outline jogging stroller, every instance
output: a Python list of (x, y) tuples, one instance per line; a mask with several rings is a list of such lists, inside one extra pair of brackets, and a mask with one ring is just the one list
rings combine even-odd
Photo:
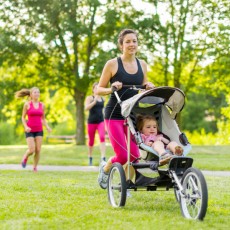
[[(128, 130), (127, 146), (128, 152), (128, 159), (126, 171), (122, 165), (118, 163), (114, 163), (110, 169), (108, 181), (108, 197), (110, 204), (114, 207), (120, 207), (125, 206), (127, 194), (127, 190), (132, 190), (136, 191), (141, 190), (152, 191), (156, 191), (162, 188), (166, 190), (173, 189), (176, 200), (180, 203), (181, 213), (186, 218), (203, 220), (206, 214), (208, 199), (208, 193), (205, 178), (200, 170), (192, 167), (193, 159), (186, 156), (192, 148), (184, 133), (181, 132), (175, 120), (178, 113), (183, 109), (185, 101), (185, 95), (180, 89), (171, 87), (159, 87), (150, 90), (142, 91), (131, 98), (122, 102), (115, 90), (114, 92), (121, 107), (121, 113), (127, 122)], [(139, 114), (146, 114), (154, 116), (158, 122), (160, 131), (168, 136), (171, 141), (176, 141), (183, 149), (183, 156), (176, 156), (171, 159), (167, 165), (163, 167), (159, 165), (159, 155), (150, 147), (144, 144), (136, 127), (136, 116)], [(136, 143), (140, 150), (140, 159), (134, 162), (130, 162), (130, 142), (131, 138), (135, 138)], [(128, 90), (139, 90), (139, 86), (123, 86), (128, 88)], [(135, 179), (130, 177), (131, 170), (135, 172)]]

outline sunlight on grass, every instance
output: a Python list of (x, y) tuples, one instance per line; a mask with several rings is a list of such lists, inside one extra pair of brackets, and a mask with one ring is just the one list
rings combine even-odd
[(26, 149), (27, 147), (27, 145), (0, 145), (0, 149)]
[[(40, 165), (73, 165), (88, 166), (88, 161), (87, 146), (79, 146), (71, 144), (61, 144), (57, 145), (43, 145), (41, 152)], [(222, 170), (226, 171), (230, 170), (230, 146), (193, 146), (192, 152), (188, 156), (194, 158), (194, 166), (202, 170)], [(22, 157), (28, 147), (24, 145), (22, 146), (0, 146), (0, 164), (17, 164), (21, 162)], [(98, 166), (100, 162), (100, 151), (99, 146), (95, 146), (93, 153), (93, 165)], [(108, 159), (109, 157), (114, 155), (113, 150), (111, 146), (107, 146), (106, 151), (106, 158)], [(31, 164), (33, 159), (30, 157), (28, 163)]]
[(17, 226), (17, 229), (112, 229), (139, 229), (192, 229), (211, 229), (227, 229), (228, 225), (230, 200), (229, 194), (230, 186), (230, 177), (206, 177), (207, 181), (209, 194), (209, 204), (207, 213), (203, 222), (184, 219), (181, 214), (180, 209), (180, 205), (176, 202), (173, 190), (152, 192), (142, 191), (131, 191), (132, 197), (128, 198), (124, 208), (112, 208), (108, 202), (107, 191), (100, 189), (97, 183), (97, 173), (91, 172), (40, 172), (36, 174), (25, 171), (1, 171), (0, 175), (1, 181), (1, 191), (0, 198), (1, 202), (0, 223), (0, 229), (12, 229), (12, 226)]

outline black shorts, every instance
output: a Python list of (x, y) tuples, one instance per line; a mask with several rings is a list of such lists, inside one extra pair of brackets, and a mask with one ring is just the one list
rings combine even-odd
[(31, 137), (35, 138), (35, 137), (39, 136), (43, 136), (43, 131), (39, 131), (41, 132), (25, 132), (25, 134), (26, 138)]

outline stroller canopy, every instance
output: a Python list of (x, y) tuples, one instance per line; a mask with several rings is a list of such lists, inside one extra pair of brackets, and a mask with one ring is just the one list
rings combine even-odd
[(184, 93), (180, 89), (172, 87), (165, 86), (163, 87), (159, 87), (149, 90), (144, 91), (136, 95), (131, 98), (126, 100), (121, 103), (121, 112), (122, 114), (125, 118), (129, 116), (134, 106), (140, 103), (145, 104), (155, 105), (160, 104), (164, 104), (168, 106), (170, 108), (171, 112), (171, 118), (175, 120), (177, 113), (178, 113), (183, 109), (185, 101), (185, 97)]

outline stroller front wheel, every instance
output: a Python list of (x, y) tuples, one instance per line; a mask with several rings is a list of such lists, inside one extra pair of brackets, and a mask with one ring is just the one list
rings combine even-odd
[(127, 187), (126, 182), (126, 178), (124, 170), (121, 164), (117, 163), (114, 163), (111, 168), (110, 171), (108, 181), (108, 197), (110, 204), (114, 207), (120, 207), (125, 206), (126, 200), (126, 195), (127, 197), (126, 190)]
[(181, 197), (180, 196), (180, 192), (177, 187), (174, 187), (174, 194), (177, 202), (180, 203)]
[(190, 219), (196, 219), (203, 220), (206, 214), (208, 201), (208, 194), (206, 182), (204, 177), (201, 171), (197, 169), (193, 168), (188, 168), (185, 172), (182, 178), (181, 183), (183, 187), (183, 196), (180, 197), (180, 201), (181, 211), (184, 217)]

